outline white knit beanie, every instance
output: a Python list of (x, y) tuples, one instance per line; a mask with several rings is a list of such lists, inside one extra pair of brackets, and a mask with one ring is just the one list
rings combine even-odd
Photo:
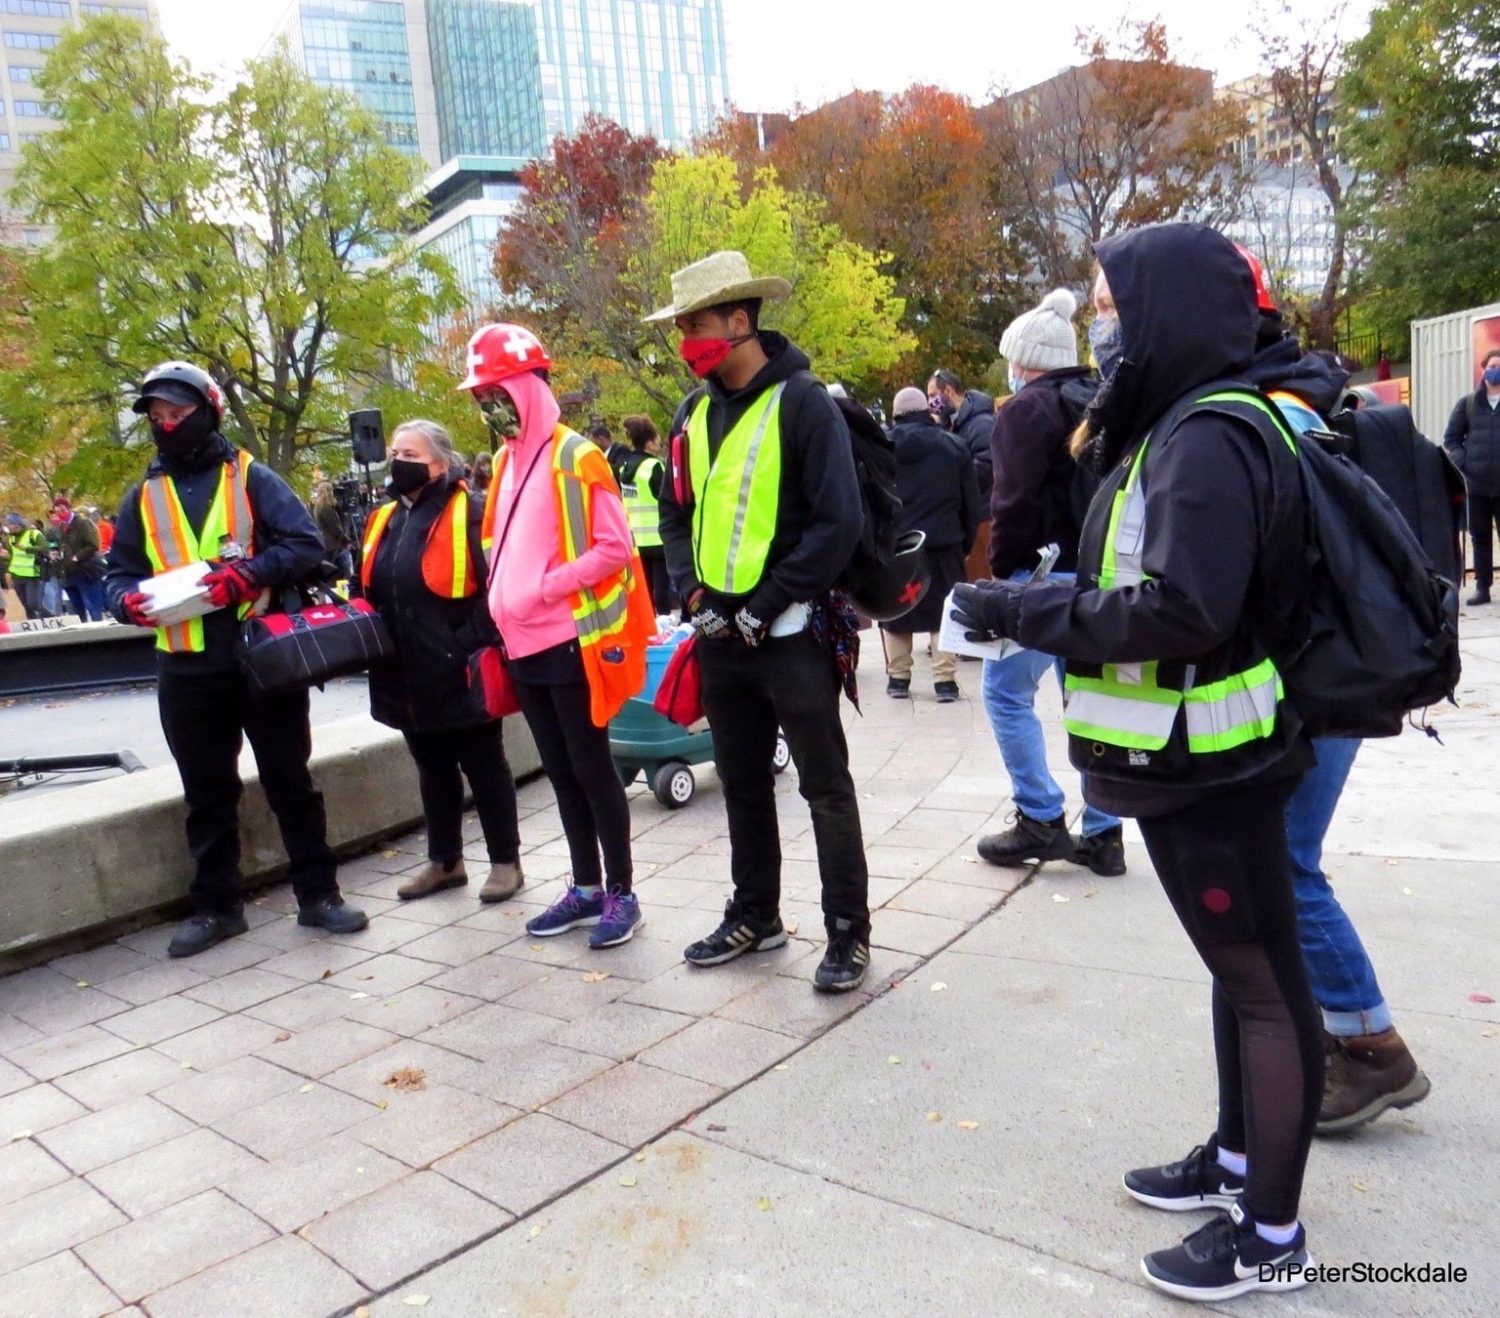
[(1047, 294), (1038, 307), (1019, 316), (1005, 330), (999, 345), (1000, 354), (1012, 365), (1024, 369), (1048, 371), (1078, 366), (1078, 344), (1072, 320), (1078, 305), (1076, 296), (1067, 289), (1058, 289)]

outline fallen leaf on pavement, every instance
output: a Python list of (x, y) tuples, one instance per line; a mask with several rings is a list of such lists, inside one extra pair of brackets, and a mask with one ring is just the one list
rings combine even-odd
[(325, 980), (331, 978), (334, 973), (331, 969), (325, 969), (319, 977), (320, 980)]
[(32, 1134), (32, 1130), (23, 1130), (13, 1133), (10, 1137), (10, 1141), (13, 1142), (30, 1138)]
[(887, 1066), (901, 1066), (901, 1059), (893, 1053), (885, 1059)]
[(721, 1133), (726, 1131), (727, 1127), (723, 1124), (709, 1123), (705, 1129), (711, 1133)]
[(1492, 1004), (1496, 1001), (1491, 995), (1481, 992), (1474, 992), (1469, 995), (1469, 1001), (1479, 1004)]
[(631, 1188), (635, 1187), (637, 1183), (637, 1179), (635, 1175), (630, 1173), (624, 1173), (618, 1179), (618, 1185), (624, 1188)]
[(979, 1122), (971, 1120), (963, 1120), (956, 1123), (957, 1127), (962, 1130), (969, 1131), (976, 1130), (979, 1126)]
[(401, 1092), (410, 1092), (424, 1090), (426, 1086), (425, 1070), (417, 1068), (398, 1068), (384, 1082), (384, 1086)]
[(963, 856), (961, 859), (963, 863), (976, 864), (978, 863), (978, 858), (969, 856)]
[(81, 988), (89, 987), (89, 982), (85, 980), (80, 980), (76, 982), (76, 987)]
[(362, 982), (373, 980), (374, 976), (372, 975), (362, 975), (357, 978)]
[(1068, 896), (1057, 893), (1052, 894), (1053, 903), (1066, 904), (1071, 900)]
[(193, 1063), (185, 1060), (180, 1063), (180, 1069), (185, 1069), (189, 1070), (194, 1069)]
[(402, 1304), (413, 1307), (422, 1307), (428, 1304), (430, 1300), (430, 1296), (425, 1294), (413, 1294), (403, 1298)]
[(398, 853), (395, 849), (388, 849), (381, 853), (382, 857), (387, 859), (395, 857)]
[(307, 1093), (312, 1091), (314, 1087), (312, 1083), (307, 1083), (300, 1087), (298, 1093)]
[(947, 987), (946, 982), (938, 981), (930, 984), (930, 992), (936, 993), (945, 991)]
[(378, 1099), (376, 1103), (377, 1108), (383, 1111), (389, 1109), (389, 1101), (384, 1099)]
[(291, 1033), (286, 1031), (282, 1031), (277, 1034), (273, 1042), (278, 1043), (288, 1041), (292, 1038)]
[(1368, 1192), (1368, 1187), (1362, 1182), (1355, 1179), (1352, 1183), (1352, 1187), (1355, 1191), (1363, 1194)]
[(369, 998), (369, 993), (364, 991), (357, 991), (349, 994), (350, 1000), (360, 1000)]
[(530, 1230), (529, 1235), (533, 1239), (539, 1236), (542, 1232), (543, 1228), (539, 1225), (533, 1225)]
[(926, 1120), (931, 1123), (937, 1123), (942, 1121), (942, 1114), (936, 1110), (930, 1111), (926, 1114)]
[(762, 1196), (756, 1199), (756, 1205), (759, 1210), (763, 1212), (769, 1212), (772, 1206), (771, 1201), (768, 1197)]
[(365, 1305), (359, 1305), (353, 1312), (352, 1318), (370, 1318), (371, 1312), (370, 1308)]
[(798, 930), (798, 925), (794, 922), (784, 924), (784, 931), (790, 936), (794, 936)]
[(1409, 887), (1403, 887), (1402, 894), (1408, 896), (1413, 895), (1413, 890)]
[(534, 943), (530, 945), (530, 950), (537, 951), (544, 950), (544, 945), (540, 943)]
[(1481, 1037), (1492, 1038), (1496, 1036), (1500, 1031), (1498, 1031), (1494, 1028), (1486, 1028), (1480, 1031)]
[(610, 978), (610, 973), (605, 971), (595, 971), (584, 974), (583, 978), (583, 982), (592, 984), (602, 982)]
[(1087, 890), (1083, 895), (1085, 899), (1090, 898), (1096, 895), (1094, 890)]
[(773, 1070), (778, 1071), (785, 1071), (789, 1069), (788, 1065), (784, 1063), (774, 1065)]
[(646, 1156), (644, 1152), (635, 1154), (633, 1161), (637, 1163), (644, 1163), (646, 1160)]

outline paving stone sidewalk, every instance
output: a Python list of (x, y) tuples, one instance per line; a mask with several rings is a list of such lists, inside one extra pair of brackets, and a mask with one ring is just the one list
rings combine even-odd
[[(867, 717), (847, 719), (870, 859), (875, 953), (867, 991), (830, 1000), (810, 990), (823, 935), (808, 818), (791, 773), (779, 783), (789, 948), (706, 972), (684, 966), (680, 948), (716, 924), (728, 887), (724, 814), (710, 768), (691, 806), (675, 813), (631, 789), (643, 929), (626, 947), (591, 954), (580, 935), (534, 941), (520, 926), (561, 890), (568, 859), (546, 783), (521, 789), (527, 885), (516, 901), (484, 909), (471, 888), (399, 904), (394, 888), (425, 856), (421, 834), (343, 867), (345, 890), (373, 916), (364, 934), (336, 940), (297, 926), (284, 888), (250, 908), (251, 933), (183, 963), (165, 959), (165, 925), (0, 981), (0, 1315), (322, 1316), (369, 1307), (382, 1314), (680, 1313), (1165, 1313), (1168, 1305), (1139, 1284), (1135, 1259), (1192, 1225), (1120, 1203), (1120, 1166), (1183, 1153), (1206, 1134), (1212, 1108), (1206, 981), (1131, 836), (1129, 877), (1107, 881), (1059, 864), (1034, 877), (977, 863), (973, 840), (1002, 820), (1006, 786), (981, 705), (978, 666), (960, 667), (968, 700), (938, 707), (923, 690), (907, 705), (884, 698), (876, 643), (862, 663)], [(1321, 1262), (1449, 1260), (1471, 1268), (1464, 1288), (1316, 1286), (1286, 1301), (1250, 1300), (1237, 1313), (1284, 1304), (1306, 1313), (1489, 1313), (1500, 1311), (1500, 1265), (1490, 1227), (1500, 1200), (1497, 1008), (1468, 999), (1494, 982), (1500, 847), (1488, 761), (1500, 723), (1500, 625), (1483, 618), (1468, 633), (1469, 702), (1440, 719), (1446, 752), (1413, 735), (1365, 748), (1331, 844), (1332, 861), (1406, 1035), (1435, 1079), (1431, 1101), (1352, 1140), (1316, 1146), (1305, 1212)]]

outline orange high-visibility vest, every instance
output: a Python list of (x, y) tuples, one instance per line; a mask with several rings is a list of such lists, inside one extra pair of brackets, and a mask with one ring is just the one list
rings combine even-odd
[[(148, 557), (155, 574), (219, 558), (224, 539), (235, 541), (249, 554), (253, 549), (254, 516), (248, 495), (248, 472), (254, 459), (247, 452), (236, 450), (234, 460), (222, 465), (220, 485), (196, 539), (171, 476), (163, 473), (144, 481), (141, 488), (140, 507)], [(183, 623), (157, 628), (156, 649), (174, 653), (202, 653), (204, 646), (202, 618), (194, 618)], [(240, 619), (266, 611), (271, 595), (267, 589), (255, 601), (239, 606)]]
[[(643, 690), (646, 676), (646, 650), (656, 629), (655, 615), (639, 556), (632, 547), (630, 563), (619, 572), (569, 597), (591, 698), (591, 719), (596, 727), (605, 727), (629, 698)], [(554, 433), (552, 462), (558, 506), (562, 559), (574, 563), (592, 544), (592, 506), (595, 491), (601, 487), (618, 494), (618, 486), (603, 452), (591, 441), (559, 423)], [(510, 452), (504, 447), (496, 457), (486, 513), (487, 535), (493, 536), (495, 498)]]
[[(422, 557), (422, 576), (427, 588), (440, 598), (461, 599), (474, 595), (478, 588), (468, 543), (469, 496), (466, 483), (455, 482), (448, 506), (435, 520), (429, 531)], [(396, 499), (379, 507), (370, 519), (362, 549), (361, 581), (367, 593), (371, 585), (377, 549), (398, 504)]]

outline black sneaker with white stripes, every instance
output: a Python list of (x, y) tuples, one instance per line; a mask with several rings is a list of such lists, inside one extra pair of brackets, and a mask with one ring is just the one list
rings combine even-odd
[(778, 915), (767, 922), (760, 922), (735, 914), (732, 901), (725, 907), (725, 918), (716, 930), (707, 937), (692, 944), (685, 949), (684, 958), (689, 964), (706, 967), (722, 964), (748, 952), (760, 952), (778, 948), (786, 944), (788, 936)]
[(1217, 1139), (1215, 1134), (1204, 1144), (1195, 1147), (1185, 1158), (1167, 1165), (1137, 1169), (1127, 1172), (1123, 1178), (1124, 1187), (1134, 1198), (1150, 1206), (1169, 1211), (1190, 1211), (1231, 1206), (1244, 1188), (1244, 1180), (1226, 1169), (1217, 1162)]
[(866, 974), (870, 956), (868, 936), (857, 935), (846, 920), (840, 920), (830, 932), (826, 951), (815, 973), (814, 987), (821, 992), (846, 992), (858, 987)]
[(1222, 1213), (1186, 1237), (1178, 1246), (1145, 1255), (1141, 1265), (1144, 1276), (1155, 1287), (1180, 1299), (1203, 1302), (1226, 1300), (1257, 1290), (1277, 1292), (1295, 1290), (1309, 1283), (1305, 1272), (1314, 1265), (1306, 1247), (1306, 1233), (1299, 1223), (1292, 1241), (1282, 1245), (1263, 1239), (1239, 1201), (1234, 1202), (1228, 1213)]

